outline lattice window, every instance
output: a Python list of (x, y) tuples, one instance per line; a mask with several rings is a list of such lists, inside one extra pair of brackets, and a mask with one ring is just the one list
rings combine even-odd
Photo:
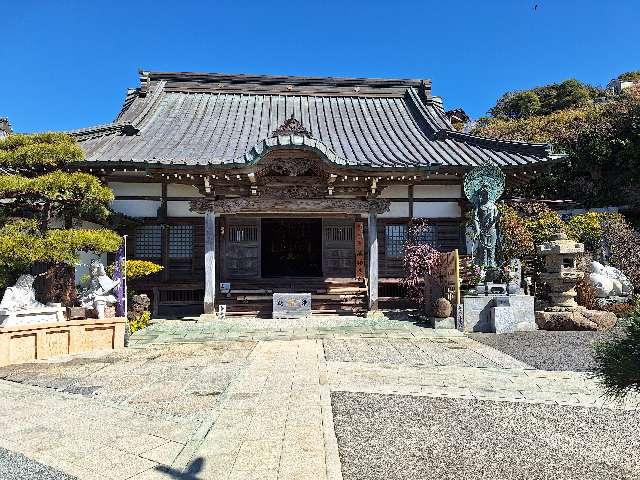
[(434, 225), (429, 224), (422, 227), (417, 239), (418, 243), (423, 244), (428, 244), (432, 246), (432, 247), (436, 247), (436, 231)]
[(162, 250), (162, 229), (161, 225), (144, 225), (136, 228), (135, 235), (135, 258), (160, 258)]
[(385, 228), (385, 255), (389, 258), (398, 258), (402, 256), (404, 252), (404, 248), (407, 237), (407, 229), (406, 225), (387, 225)]
[(169, 257), (175, 259), (188, 259), (192, 257), (193, 251), (193, 225), (171, 225), (169, 231)]
[(257, 226), (253, 225), (231, 225), (229, 228), (229, 241), (232, 243), (238, 243), (253, 242), (257, 241), (257, 237), (258, 231)]
[(325, 240), (330, 241), (353, 241), (354, 235), (354, 230), (353, 226), (329, 226), (325, 228)]

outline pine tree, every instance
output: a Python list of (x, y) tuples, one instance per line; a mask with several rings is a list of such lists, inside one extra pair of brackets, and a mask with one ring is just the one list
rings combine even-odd
[(73, 228), (73, 219), (86, 220), (104, 224), (109, 216), (108, 204), (114, 198), (111, 190), (102, 184), (98, 178), (85, 173), (69, 171), (72, 165), (85, 159), (83, 152), (71, 136), (59, 133), (47, 133), (30, 135), (16, 134), (0, 139), (0, 289), (12, 283), (19, 274), (28, 270), (34, 263), (43, 262), (50, 264), (73, 264), (77, 262), (79, 251), (110, 252), (117, 250), (121, 243), (121, 236), (107, 228), (91, 229)]

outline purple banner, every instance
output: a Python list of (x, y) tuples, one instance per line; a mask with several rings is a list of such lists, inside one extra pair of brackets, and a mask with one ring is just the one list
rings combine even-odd
[(125, 281), (126, 281), (124, 273), (125, 261), (125, 242), (124, 238), (122, 244), (116, 253), (114, 264), (114, 270), (113, 279), (120, 282), (119, 283), (115, 291), (116, 301), (116, 315), (119, 317), (126, 317), (125, 306)]

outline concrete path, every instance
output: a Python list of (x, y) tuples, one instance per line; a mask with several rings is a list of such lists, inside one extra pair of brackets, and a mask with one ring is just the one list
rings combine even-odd
[(252, 353), (249, 365), (243, 374), (229, 388), (219, 416), (198, 450), (198, 454), (208, 459), (204, 466), (203, 478), (256, 479), (341, 479), (334, 432), (325, 425), (331, 422), (331, 407), (327, 389), (321, 385), (322, 344), (312, 340), (285, 341), (261, 342)]
[(94, 479), (124, 479), (152, 469), (160, 463), (171, 464), (190, 438), (193, 426), (185, 423), (148, 416), (115, 406), (93, 401), (82, 396), (62, 393), (42, 388), (2, 381), (0, 385), (0, 447), (15, 452), (79, 478)]
[[(231, 342), (218, 341), (225, 336), (214, 326), (187, 326), (185, 333), (174, 322), (138, 336), (137, 347), (120, 356), (103, 358), (100, 369), (95, 367), (96, 359), (37, 364), (0, 372), (8, 381), (0, 379), (0, 446), (79, 478), (152, 480), (176, 478), (191, 479), (305, 479), (342, 480), (342, 476), (331, 406), (330, 392), (352, 392), (547, 404), (554, 404), (616, 409), (639, 409), (637, 397), (621, 403), (603, 401), (598, 384), (583, 373), (538, 371), (505, 354), (453, 332), (452, 337), (402, 322), (371, 330), (371, 326), (316, 325), (296, 335), (295, 327), (267, 332), (245, 325), (245, 332), (234, 330)], [(125, 382), (126, 396), (117, 386), (127, 368), (143, 372)], [(207, 381), (212, 387), (202, 389)]]

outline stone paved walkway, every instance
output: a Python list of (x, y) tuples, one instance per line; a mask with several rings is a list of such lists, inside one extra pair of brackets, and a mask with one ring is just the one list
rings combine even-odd
[(174, 478), (225, 479), (342, 479), (338, 447), (333, 426), (330, 392), (397, 395), (564, 405), (614, 409), (639, 409), (636, 398), (621, 403), (604, 401), (597, 383), (584, 373), (538, 371), (515, 359), (453, 331), (449, 336), (404, 320), (319, 318), (305, 324), (246, 319), (213, 323), (161, 322), (133, 336), (133, 348), (122, 352), (0, 369), (0, 446), (80, 478), (100, 478), (150, 480)]
[(212, 341), (257, 341), (337, 338), (427, 338), (464, 336), (455, 330), (433, 330), (417, 323), (409, 314), (398, 312), (390, 314), (391, 318), (379, 315), (369, 318), (331, 316), (316, 316), (312, 319), (290, 320), (278, 320), (249, 317), (236, 317), (212, 321), (185, 321), (171, 320), (157, 321), (143, 331), (137, 332), (131, 339), (130, 346), (134, 348), (143, 348), (150, 345)]

